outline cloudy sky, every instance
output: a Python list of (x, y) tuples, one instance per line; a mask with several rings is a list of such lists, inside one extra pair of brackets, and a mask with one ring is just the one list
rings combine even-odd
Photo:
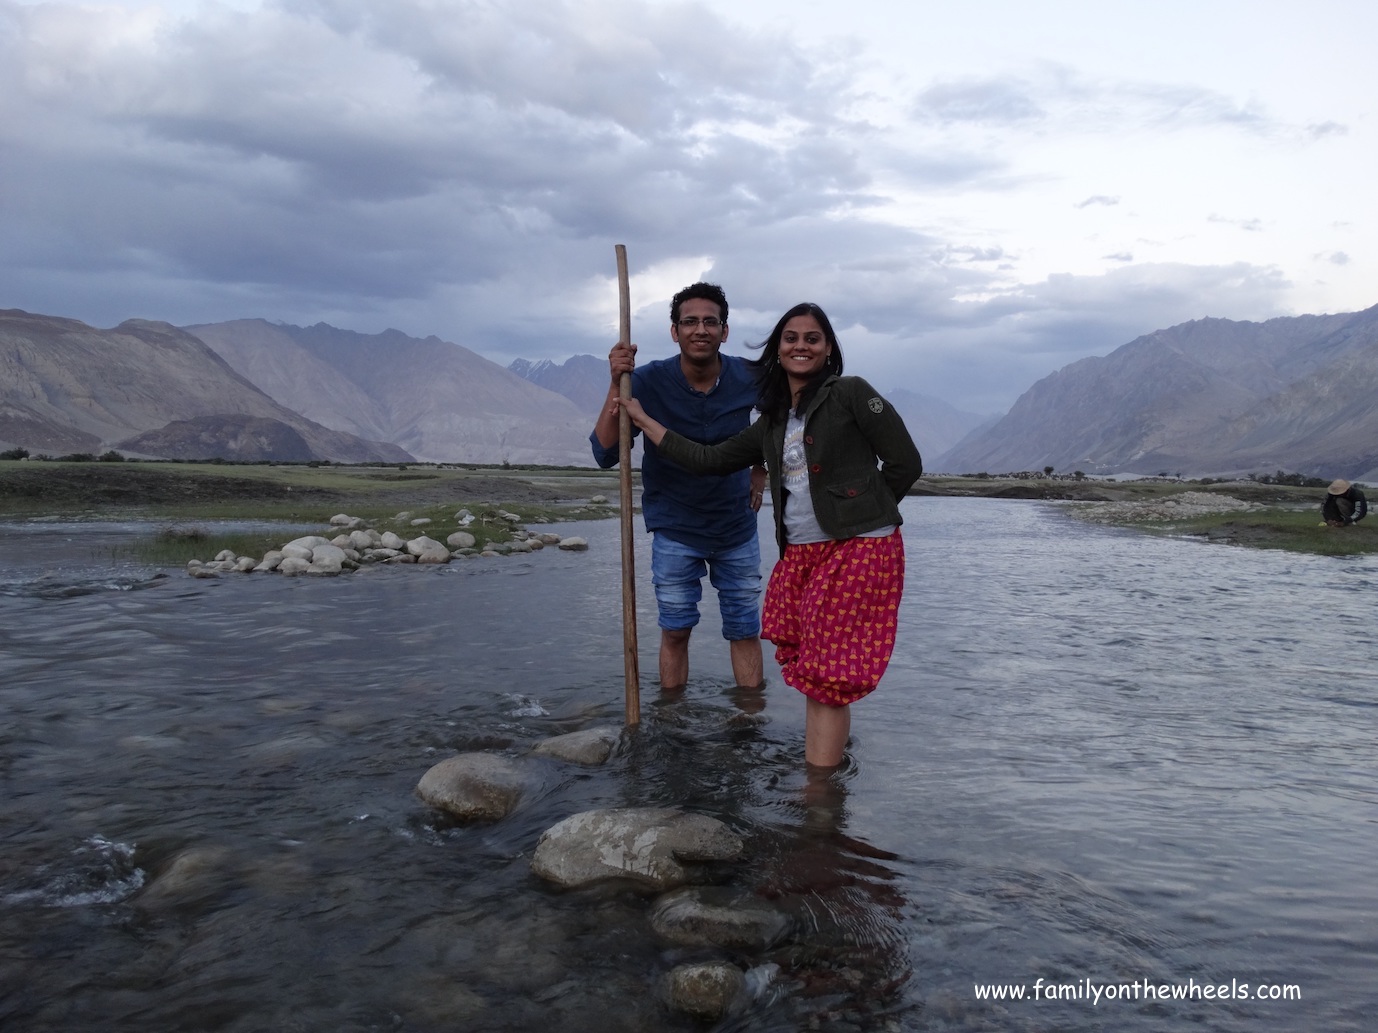
[(249, 317), (450, 339), (499, 362), (606, 352), (618, 329), (614, 244), (626, 244), (632, 271), (633, 336), (648, 354), (668, 354), (668, 295), (699, 277), (723, 283), (732, 302), (730, 351), (761, 339), (785, 307), (812, 299), (834, 317), (851, 371), (980, 413), (1002, 413), (1031, 383), (1068, 363), (1184, 320), (1352, 311), (1378, 304), (1378, 61), (1378, 5), (1365, 0), (966, 1), (892, 0), (0, 0), (0, 304), (110, 326), (132, 316), (186, 324)]

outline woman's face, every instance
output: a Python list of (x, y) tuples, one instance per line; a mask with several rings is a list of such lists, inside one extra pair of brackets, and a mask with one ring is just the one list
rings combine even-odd
[(792, 317), (785, 325), (779, 347), (779, 359), (782, 367), (791, 380), (806, 381), (823, 368), (830, 351), (824, 331), (816, 318), (808, 314)]

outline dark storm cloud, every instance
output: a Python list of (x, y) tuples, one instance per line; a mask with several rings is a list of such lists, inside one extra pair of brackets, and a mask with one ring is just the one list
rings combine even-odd
[[(827, 114), (836, 86), (786, 48), (758, 51), (700, 11), (629, 4), (580, 8), (536, 1), (510, 11), (483, 4), (430, 5), (297, 2), (252, 17), (240, 15), (179, 26), (143, 61), (115, 61), (66, 78), (45, 93), (17, 91), (29, 104), (18, 120), (33, 128), (57, 111), (78, 143), (57, 154), (32, 135), (20, 144), (31, 160), (13, 173), (15, 187), (45, 234), (57, 217), (94, 252), (147, 251), (191, 277), (363, 290), (364, 263), (376, 270), (376, 294), (410, 296), (433, 282), (494, 276), (523, 263), (533, 236), (654, 236), (691, 223), (713, 231), (808, 215), (866, 187), (866, 178), (845, 148), (805, 146), (838, 119)], [(15, 76), (42, 79), (53, 71), (42, 52), (14, 44)], [(809, 120), (810, 135), (784, 134), (768, 145), (757, 139), (786, 119)], [(62, 164), (65, 191), (52, 190), (47, 169)], [(438, 240), (460, 238), (470, 245), (457, 251), (437, 247)], [(62, 193), (78, 198), (77, 211), (63, 217)]]
[[(211, 7), (184, 21), (0, 0), (0, 277), (9, 304), (109, 325), (133, 315), (187, 323), (255, 316), (374, 332), (390, 327), (457, 341), (502, 361), (607, 351), (607, 333), (588, 303), (589, 286), (611, 277), (613, 243), (627, 243), (634, 273), (665, 265), (730, 285), (734, 340), (760, 339), (783, 308), (809, 297), (876, 346), (857, 350), (863, 366), (963, 385), (987, 377), (986, 397), (1014, 395), (1077, 349), (1107, 350), (1178, 315), (1228, 314), (1244, 295), (1269, 312), (1277, 281), (1258, 271), (1205, 269), (1068, 279), (1012, 289), (998, 274), (1013, 248), (995, 239), (975, 245), (874, 218), (896, 180), (915, 193), (970, 187), (1008, 191), (1018, 179), (1005, 148), (975, 140), (903, 140), (855, 115), (860, 94), (845, 52), (806, 50), (779, 36), (750, 33), (695, 4), (622, 0), (504, 4), (410, 0), (282, 0), (250, 13)], [(1217, 95), (1083, 83), (1063, 69), (930, 84), (911, 109), (918, 123), (1021, 129), (1059, 120), (1211, 121), (1250, 125), (1250, 111)]]

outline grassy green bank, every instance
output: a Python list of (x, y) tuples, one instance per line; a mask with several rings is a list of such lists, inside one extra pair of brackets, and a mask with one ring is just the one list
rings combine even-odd
[[(1378, 553), (1378, 517), (1344, 528), (1325, 527), (1319, 515), (1326, 488), (1244, 481), (1201, 482), (1160, 479), (1122, 481), (1026, 476), (1002, 478), (935, 477), (923, 480), (916, 491), (939, 495), (971, 495), (987, 497), (1062, 500), (1089, 504), (1072, 508), (1073, 514), (1147, 533), (1219, 544), (1337, 556)], [(1189, 495), (1218, 497), (1223, 505), (1246, 502), (1248, 509), (1198, 513), (1209, 503), (1181, 507), (1185, 512), (1174, 512), (1172, 503)]]
[(1366, 519), (1358, 524), (1342, 528), (1329, 528), (1319, 521), (1319, 500), (1314, 507), (1300, 512), (1284, 508), (1241, 516), (1224, 514), (1198, 517), (1170, 527), (1161, 527), (1148, 523), (1136, 524), (1151, 533), (1200, 538), (1211, 542), (1337, 556), (1354, 555), (1378, 552), (1378, 521)]

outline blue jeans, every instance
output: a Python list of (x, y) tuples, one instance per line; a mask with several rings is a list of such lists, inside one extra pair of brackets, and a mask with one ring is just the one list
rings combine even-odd
[(706, 572), (718, 595), (723, 637), (732, 642), (758, 637), (760, 630), (759, 598), (761, 593), (760, 550), (758, 538), (753, 535), (748, 542), (733, 548), (707, 551), (674, 541), (661, 534), (654, 534), (652, 540), (652, 576), (659, 613), (659, 627), (671, 631), (688, 629), (698, 624), (700, 619), (698, 604), (702, 597), (702, 578)]

